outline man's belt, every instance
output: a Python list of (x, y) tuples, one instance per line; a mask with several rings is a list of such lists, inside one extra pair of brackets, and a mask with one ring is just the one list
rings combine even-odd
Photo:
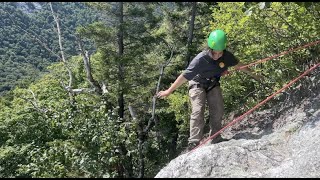
[(220, 86), (220, 83), (218, 82), (213, 82), (209, 84), (194, 84), (190, 86), (189, 85), (189, 90), (195, 88), (201, 88), (205, 89), (206, 92), (208, 92), (214, 88), (214, 87), (219, 86)]

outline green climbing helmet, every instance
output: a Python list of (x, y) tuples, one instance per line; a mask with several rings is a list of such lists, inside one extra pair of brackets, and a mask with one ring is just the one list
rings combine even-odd
[(223, 51), (225, 49), (226, 49), (227, 42), (227, 38), (225, 32), (222, 30), (217, 29), (217, 30), (212, 31), (209, 36), (208, 39), (208, 45), (212, 50)]

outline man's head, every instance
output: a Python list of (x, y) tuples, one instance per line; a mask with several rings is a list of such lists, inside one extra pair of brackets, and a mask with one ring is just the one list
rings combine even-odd
[(216, 51), (224, 51), (222, 50), (226, 49), (227, 41), (227, 37), (224, 31), (222, 30), (217, 29), (217, 30), (212, 31), (209, 36), (207, 41), (208, 43), (209, 48)]
[(222, 30), (217, 29), (217, 30), (212, 31), (209, 36), (207, 42), (210, 49), (211, 49), (212, 57), (215, 60), (219, 59), (223, 54), (223, 50), (227, 49), (226, 48), (227, 42), (227, 38), (225, 32)]

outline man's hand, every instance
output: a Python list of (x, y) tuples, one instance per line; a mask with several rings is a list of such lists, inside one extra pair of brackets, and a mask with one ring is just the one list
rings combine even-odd
[(253, 72), (250, 68), (246, 67), (245, 68), (241, 68), (242, 66), (246, 66), (242, 63), (240, 61), (235, 67), (235, 69), (239, 69), (239, 70), (244, 72), (256, 80), (262, 82), (260, 81), (264, 81), (265, 77), (260, 75), (258, 75), (254, 73)]
[(170, 92), (168, 88), (167, 90), (158, 92), (157, 97), (160, 98), (169, 96), (171, 94), (171, 90)]
[(166, 89), (168, 90), (158, 92), (157, 96), (158, 98), (165, 97), (169, 96), (171, 93), (185, 82), (188, 80), (184, 78), (183, 74), (180, 74), (180, 75), (170, 87), (171, 88)]
[(221, 76), (224, 76), (229, 74), (229, 71), (225, 70), (225, 71), (221, 73)]

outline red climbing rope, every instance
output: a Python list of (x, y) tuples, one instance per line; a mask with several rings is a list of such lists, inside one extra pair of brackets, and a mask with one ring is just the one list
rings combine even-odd
[(270, 96), (268, 97), (264, 100), (248, 111), (242, 115), (235, 119), (220, 130), (213, 135), (208, 138), (203, 142), (187, 153), (190, 153), (196, 149), (197, 148), (201, 146), (211, 139), (212, 139), (222, 132), (224, 130), (230, 126), (241, 120), (247, 115), (251, 113), (256, 109), (268, 101), (276, 95), (280, 93), (282, 91), (289, 87), (294, 83), (310, 72), (315, 69), (319, 66), (320, 66), (320, 63), (318, 63), (308, 70), (303, 73), (298, 77), (291, 81), (282, 88)]
[[(320, 43), (320, 40), (315, 41), (310, 43), (305, 44), (305, 45), (294, 48), (292, 48), (288, 50), (272, 56), (262, 59), (258, 60), (254, 62), (240, 67), (233, 70), (238, 70), (251, 66), (273, 59), (280, 56), (285, 55), (291, 52), (296, 51), (300, 49), (306, 48), (310, 46), (316, 45), (316, 44)], [(229, 73), (233, 71), (231, 70), (229, 71), (227, 72)]]
[[(320, 63), (319, 63), (314, 66), (300, 75), (300, 76), (291, 81), (282, 88), (270, 96), (242, 115), (235, 119), (227, 125), (221, 129), (213, 135), (209, 137), (203, 142), (187, 153), (190, 153), (207, 142), (208, 141), (212, 139), (218, 135), (224, 130), (230, 126), (241, 120), (247, 115), (251, 113), (256, 109), (268, 101), (276, 95), (280, 93), (282, 91), (290, 86), (297, 81), (310, 72), (316, 68), (320, 65)], [(239, 70), (247, 67), (252, 66), (259, 63), (265, 62), (267, 61), (283, 55), (285, 55), (291, 52), (301, 49), (306, 48), (313, 45), (320, 43), (320, 40), (315, 41), (296, 48), (292, 48), (279, 54), (274, 55), (263, 59), (258, 60), (254, 62), (240, 67), (233, 70)], [(233, 71), (229, 71), (225, 73), (228, 74), (229, 74)]]

